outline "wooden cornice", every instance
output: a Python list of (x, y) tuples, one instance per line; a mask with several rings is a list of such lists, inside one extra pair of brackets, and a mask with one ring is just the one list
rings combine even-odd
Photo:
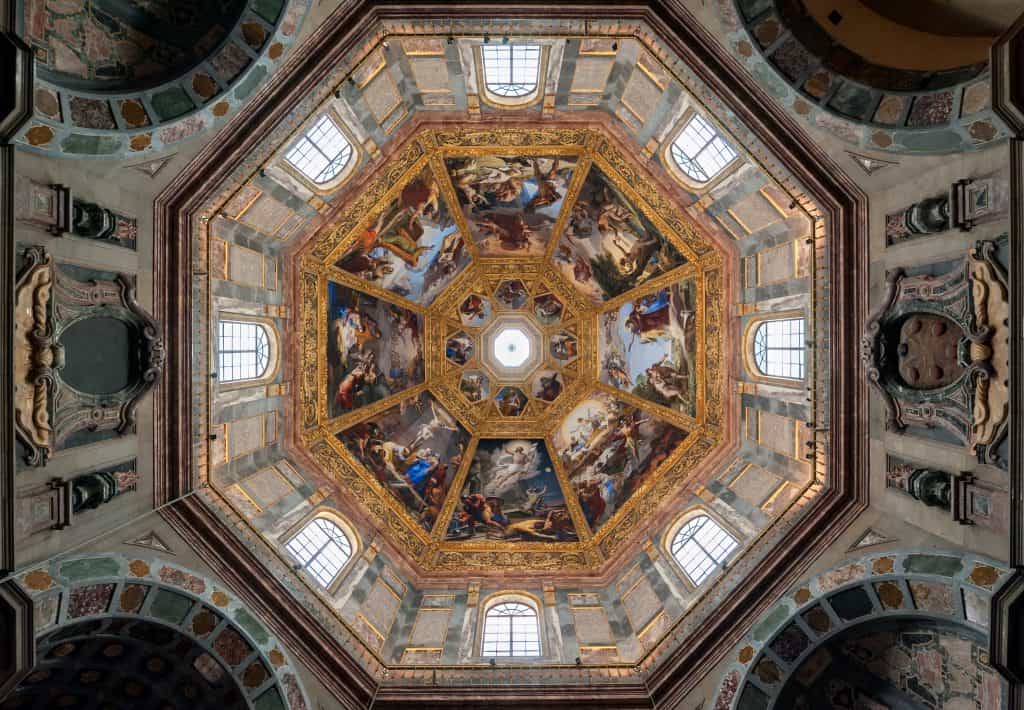
[[(155, 205), (155, 310), (168, 344), (167, 366), (158, 391), (155, 455), (157, 505), (171, 501), (192, 489), (191, 369), (191, 242), (199, 207), (210, 198), (242, 157), (264, 140), (297, 100), (315, 87), (358, 42), (363, 31), (382, 19), (507, 15), (525, 18), (627, 19), (646, 22), (768, 147), (804, 187), (825, 217), (831, 283), (828, 303), (830, 388), (823, 400), (829, 402), (828, 486), (790, 533), (690, 639), (649, 673), (646, 685), (575, 687), (406, 687), (393, 680), (377, 688), (374, 709), (416, 706), (422, 709), (485, 706), (491, 708), (534, 707), (671, 707), (697, 685), (749, 628), (867, 506), (867, 393), (857, 348), (867, 305), (867, 197), (757, 83), (678, 1), (623, 2), (607, 1), (553, 5), (545, 0), (509, 3), (356, 1), (345, 3), (308, 38), (251, 101), (159, 196)], [(360, 707), (375, 692), (375, 681), (345, 651), (199, 500), (191, 497), (165, 509), (164, 516), (261, 617), (345, 707)]]

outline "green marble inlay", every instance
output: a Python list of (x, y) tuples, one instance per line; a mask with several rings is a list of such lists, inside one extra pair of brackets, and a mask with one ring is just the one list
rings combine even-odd
[(895, 133), (895, 143), (911, 150), (928, 152), (933, 151), (944, 151), (959, 150), (963, 142), (963, 138), (956, 132), (949, 130), (923, 130), (918, 132), (904, 131)]
[(751, 69), (751, 73), (762, 87), (775, 97), (781, 99), (786, 96), (788, 87), (779, 77), (774, 71), (767, 66), (762, 64), (757, 64)]
[(118, 152), (122, 146), (121, 138), (110, 136), (98, 136), (78, 134), (73, 133), (64, 138), (61, 144), (61, 148), (65, 153), (87, 155), (108, 155)]
[(254, 704), (255, 710), (285, 710), (279, 691), (276, 686), (270, 689), (257, 698)]
[(282, 9), (283, 5), (283, 0), (255, 0), (252, 6), (253, 11), (262, 18), (271, 24), (275, 24)]
[(63, 563), (60, 568), (60, 575), (71, 581), (76, 581), (90, 578), (116, 576), (120, 573), (120, 566), (117, 560), (110, 558), (89, 558)]
[(244, 80), (237, 85), (234, 93), (234, 97), (239, 100), (244, 100), (250, 95), (267, 74), (267, 67), (260, 65), (256, 65), (249, 73)]
[(192, 606), (192, 600), (179, 594), (165, 590), (159, 590), (150, 609), (152, 615), (176, 625), (182, 622)]
[(946, 577), (952, 577), (963, 569), (963, 563), (961, 559), (947, 556), (917, 554), (908, 556), (904, 563), (905, 572), (940, 575)]
[(752, 635), (755, 640), (760, 641), (764, 640), (788, 617), (789, 611), (785, 605), (779, 605), (772, 610), (761, 622), (754, 627)]
[(153, 108), (160, 120), (165, 121), (182, 115), (192, 110), (195, 106), (188, 94), (181, 87), (173, 87), (153, 95), (151, 100)]
[(269, 642), (270, 638), (268, 633), (261, 623), (250, 613), (245, 608), (239, 608), (234, 615), (235, 620), (239, 626), (249, 633), (258, 644), (265, 644)]

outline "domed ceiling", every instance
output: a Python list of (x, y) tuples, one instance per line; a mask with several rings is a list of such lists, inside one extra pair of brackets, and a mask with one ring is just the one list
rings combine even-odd
[(301, 412), (306, 444), (318, 462), (383, 521), (398, 544), (428, 571), (459, 568), (574, 569), (599, 566), (613, 548), (610, 540), (623, 538), (672, 491), (700, 475), (701, 461), (720, 440), (723, 258), (601, 130), (517, 128), (502, 130), (422, 130), (337, 221), (324, 228), (301, 254), (302, 326), (311, 345), (300, 352)]
[[(866, 239), (866, 204), (839, 169), (807, 143), (750, 78), (701, 35), (687, 12), (673, 32), (621, 16), (621, 9), (589, 7), (604, 24), (581, 19), (579, 8), (536, 7), (512, 25), (543, 47), (533, 105), (513, 107), (489, 100), (481, 66), (484, 45), (504, 44), (491, 14), (453, 18), (364, 2), (335, 13), (253, 101), (157, 202), (156, 313), (167, 321), (168, 375), (156, 394), (159, 411), (158, 501), (181, 495), (186, 512), (174, 521), (259, 608), (271, 599), (283, 634), (311, 663), (332, 665), (318, 677), (345, 694), (338, 678), (365, 678), (356, 707), (411, 691), (448, 696), (452, 707), (478, 702), (479, 679), (494, 669), (474, 650), (480, 612), (494, 595), (517, 589), (542, 607), (551, 650), (507, 676), (524, 687), (569, 683), (587, 708), (687, 682), (783, 587), (863, 507), (866, 404), (856, 351)], [(747, 357), (759, 322), (801, 316), (807, 321), (807, 372), (791, 381), (759, 376)], [(218, 379), (218, 322), (254, 320), (282, 343), (264, 377), (247, 383)], [(287, 152), (322, 115), (336, 122), (351, 146), (351, 169), (330, 185), (305, 181), (288, 165)], [(719, 128), (737, 156), (721, 174), (698, 186), (686, 179), (670, 148), (697, 113)], [(331, 584), (309, 576), (286, 546), (306, 524), (321, 517), (337, 523), (353, 545), (351, 561)], [(738, 543), (731, 558), (705, 583), (693, 583), (670, 547), (676, 535), (696, 515), (712, 520)]]
[(62, 2), (26, 2), (26, 19), (31, 37), (36, 45), (36, 58), (43, 78), (65, 87), (109, 91), (150, 88), (179, 75), (201, 62), (225, 40), (246, 6), (245, 0), (221, 0), (211, 3), (182, 0), (172, 2), (93, 0), (85, 3), (66, 0)]

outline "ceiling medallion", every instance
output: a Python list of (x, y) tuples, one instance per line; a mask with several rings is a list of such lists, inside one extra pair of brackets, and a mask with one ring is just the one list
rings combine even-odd
[(704, 474), (701, 462), (721, 440), (723, 259), (650, 180), (596, 129), (423, 130), (412, 139), (380, 176), (307, 246), (301, 260), (300, 423), (313, 457), (424, 570), (541, 570), (598, 568), (673, 492)]

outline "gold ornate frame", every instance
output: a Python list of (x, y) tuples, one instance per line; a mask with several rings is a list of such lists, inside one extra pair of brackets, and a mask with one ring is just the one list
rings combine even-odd
[[(725, 318), (723, 259), (676, 205), (662, 195), (659, 186), (600, 131), (590, 128), (459, 128), (448, 130), (427, 129), (415, 134), (338, 218), (318, 233), (299, 256), (298, 363), (297, 437), (331, 480), (355, 500), (385, 533), (426, 571), (482, 570), (579, 571), (601, 567), (647, 519), (652, 508), (686, 485), (719, 442), (723, 420), (724, 373), (722, 324)], [(511, 276), (525, 281), (531, 294), (555, 293), (565, 306), (581, 346), (566, 388), (554, 403), (528, 407), (523, 416), (513, 419), (496, 417), (484, 407), (490, 401), (471, 403), (458, 392), (459, 373), (444, 357), (444, 340), (457, 329), (471, 330), (459, 322), (456, 307), (469, 293), (492, 293), (496, 284)], [(576, 542), (445, 541), (444, 536), (479, 440), (504, 436), (544, 438), (580, 540)], [(552, 440), (552, 432), (570, 410), (593, 392), (604, 392), (687, 431), (685, 439), (594, 534), (589, 529)], [(696, 416), (660, 406), (598, 381), (598, 317), (602, 313), (684, 278), (694, 278), (697, 296)], [(539, 257), (480, 257), (444, 166), (443, 158), (510, 153), (527, 156), (573, 155), (579, 158), (545, 254)], [(472, 260), (429, 305), (413, 302), (335, 267), (334, 263), (387, 204), (426, 166), (435, 176)], [(334, 419), (327, 415), (327, 285), (330, 280), (416, 312), (424, 317), (425, 382)], [(550, 261), (567, 224), (571, 204), (579, 194), (591, 165), (597, 166), (617, 188), (685, 256), (685, 263), (595, 307), (568, 283)], [(335, 434), (428, 390), (473, 436), (433, 529), (429, 533), (349, 452)], [(540, 326), (546, 334), (562, 326)]]

